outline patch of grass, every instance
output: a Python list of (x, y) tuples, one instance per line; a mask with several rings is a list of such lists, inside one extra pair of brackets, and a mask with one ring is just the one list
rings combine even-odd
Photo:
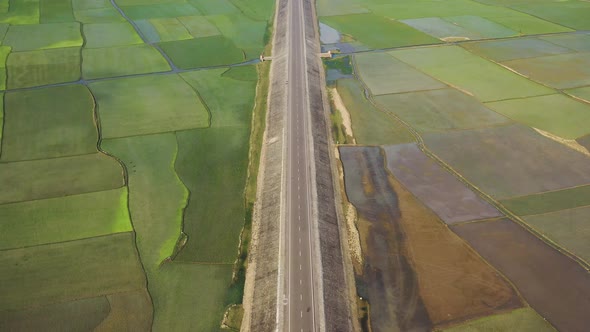
[(499, 38), (515, 36), (517, 35), (517, 32), (497, 23), (491, 21), (485, 18), (479, 16), (467, 15), (460, 16), (443, 17), (443, 19), (451, 23), (456, 24), (474, 33), (486, 38)]
[(558, 3), (547, 2), (543, 3), (519, 4), (511, 6), (513, 8), (528, 13), (532, 15), (563, 26), (578, 30), (586, 30), (590, 29), (590, 21), (588, 18), (590, 15), (590, 4), (582, 1), (573, 1), (562, 1)]
[(99, 9), (112, 7), (110, 1), (108, 0), (72, 0), (72, 6), (75, 11), (82, 10)]
[(590, 105), (565, 96), (561, 94), (533, 97), (521, 99), (515, 99), (489, 103), (485, 104), (493, 110), (514, 120), (539, 129), (546, 131), (563, 138), (570, 139), (574, 139), (590, 133)]
[(169, 41), (192, 39), (193, 37), (189, 32), (182, 22), (175, 18), (157, 18), (148, 20), (157, 32), (160, 41), (164, 42)]
[[(249, 127), (255, 95), (256, 82), (251, 80), (257, 77), (255, 72), (251, 72), (251, 69), (239, 69), (238, 73), (242, 80), (237, 80), (225, 74), (229, 71), (225, 69), (215, 69), (211, 70), (197, 71), (180, 74), (187, 82), (197, 90), (211, 113), (211, 127)], [(226, 93), (228, 91), (233, 91), (229, 97)], [(233, 67), (230, 71), (243, 67)]]
[(71, 195), (118, 188), (124, 185), (122, 168), (113, 158), (100, 153), (88, 155), (20, 162), (0, 163), (0, 187), (4, 188), (0, 193), (0, 204), (5, 203), (18, 202)]
[(519, 13), (519, 14), (508, 16), (498, 16), (490, 18), (491, 20), (519, 33), (521, 35), (539, 34), (563, 32), (567, 32), (574, 31), (569, 28), (546, 21), (530, 15)]
[(405, 143), (415, 141), (410, 132), (400, 123), (390, 116), (374, 107), (371, 103), (363, 94), (363, 88), (355, 79), (342, 79), (337, 81), (337, 89), (351, 116), (353, 131), (358, 144), (372, 145), (391, 144)]
[(352, 75), (353, 73), (353, 69), (350, 56), (342, 56), (344, 57), (339, 57), (324, 61), (324, 65), (325, 64), (327, 69), (334, 69), (339, 70), (341, 74), (346, 75)]
[(127, 169), (129, 192), (129, 206), (137, 237), (137, 245), (144, 264), (148, 272), (148, 278), (152, 278), (152, 274), (158, 274), (158, 268), (166, 258), (171, 257), (181, 232), (182, 222), (182, 210), (188, 198), (188, 193), (174, 171), (174, 164), (177, 152), (176, 138), (174, 133), (161, 134), (102, 140), (101, 147), (121, 160)]
[(400, 21), (414, 28), (437, 38), (456, 37), (465, 37), (471, 39), (477, 39), (482, 38), (482, 36), (466, 29), (457, 24), (454, 24), (438, 17), (428, 17), (424, 18), (419, 18), (402, 20)]
[(94, 94), (98, 104), (98, 109), (103, 138), (111, 138), (164, 132), (194, 128), (205, 127), (209, 125), (209, 115), (193, 89), (177, 75), (171, 74), (118, 79), (91, 83), (90, 88)]
[(560, 54), (573, 52), (572, 50), (556, 45), (555, 44), (544, 40), (533, 38), (519, 38), (513, 39), (463, 44), (462, 46), (471, 52), (499, 62), (504, 61), (518, 59)]
[(546, 236), (551, 240), (583, 260), (590, 263), (590, 248), (588, 245), (588, 239), (590, 236), (590, 227), (588, 227), (588, 221), (590, 218), (590, 206), (579, 208), (559, 211), (546, 214), (523, 217), (524, 221), (538, 231)]
[(223, 36), (212, 36), (203, 38), (166, 42), (159, 44), (165, 52), (179, 68), (186, 69), (225, 65), (242, 62), (244, 60), (244, 56), (241, 50), (237, 48), (231, 40)]
[(111, 8), (102, 8), (83, 10), (78, 10), (74, 11), (74, 15), (77, 21), (79, 21), (84, 24), (89, 23), (98, 23), (121, 22), (126, 22), (126, 21), (115, 8), (109, 7)]
[(178, 18), (191, 35), (196, 38), (213, 36), (221, 34), (215, 25), (208, 21), (206, 17), (202, 16), (186, 16)]
[(41, 331), (46, 330), (50, 327), (60, 331), (89, 331), (94, 329), (109, 315), (110, 309), (109, 302), (105, 296), (101, 296), (71, 301), (62, 303), (50, 304), (46, 306), (15, 311), (4, 311), (0, 312), (0, 323), (5, 330), (9, 331)]
[(79, 80), (81, 76), (80, 69), (80, 48), (59, 48), (57, 49), (44, 50), (25, 52), (16, 52), (9, 55), (7, 61), (7, 87), (11, 89), (37, 86), (56, 83), (71, 82)]
[(247, 65), (245, 66), (240, 66), (232, 67), (223, 73), (221, 76), (231, 78), (235, 80), (257, 82), (257, 73), (255, 65)]
[(156, 3), (158, 4), (130, 6), (121, 6), (121, 8), (130, 19), (135, 20), (166, 17), (176, 17), (194, 15), (200, 15), (201, 13), (194, 7), (187, 3), (180, 3), (172, 5), (165, 3)]
[(157, 30), (156, 29), (152, 23), (147, 19), (143, 19), (145, 20), (136, 20), (135, 23), (146, 40), (151, 43), (158, 42), (160, 41), (160, 37)]
[(150, 286), (150, 291), (154, 299), (155, 316), (153, 330), (158, 331), (219, 331), (222, 318), (227, 304), (223, 301), (231, 280), (232, 264), (209, 265), (201, 264), (164, 264)]
[(162, 72), (168, 71), (171, 69), (165, 58), (151, 45), (142, 44), (140, 45), (125, 46), (90, 49), (83, 49), (82, 54), (83, 59), (82, 72), (84, 78), (89, 79), (108, 77), (113, 77), (136, 74)]
[[(118, 234), (82, 240), (4, 251), (0, 252), (0, 264), (11, 271), (0, 275), (0, 291), (3, 295), (0, 299), (0, 310), (12, 310), (114, 293), (138, 290), (145, 286), (145, 278), (134, 245), (134, 237), (132, 232)], [(67, 285), (66, 290), (62, 285)]]
[(568, 94), (584, 100), (590, 103), (590, 86), (586, 87), (585, 87), (567, 90), (565, 92)]
[(39, 50), (43, 49), (62, 48), (81, 46), (83, 41), (80, 31), (80, 24), (77, 22), (72, 22), (68, 23), (37, 24), (29, 25), (11, 25), (4, 39), (3, 44), (11, 46), (14, 52)]
[(532, 308), (520, 308), (507, 313), (492, 315), (467, 322), (450, 328), (442, 329), (443, 332), (473, 332), (496, 331), (504, 331), (541, 332), (552, 332), (557, 331)]
[(175, 260), (198, 262), (216, 262), (233, 263), (241, 230), (244, 223), (244, 205), (243, 198), (248, 158), (249, 127), (220, 127), (177, 132), (179, 150), (176, 168), (178, 174), (191, 193), (189, 203), (184, 215), (184, 231), (189, 237), (186, 245)]
[(220, 15), (208, 17), (218, 28), (224, 36), (232, 40), (238, 48), (241, 48), (245, 54), (246, 59), (256, 59), (262, 51), (265, 45), (265, 34), (267, 30), (267, 21), (255, 21), (242, 15)]
[(400, 22), (395, 21), (373, 14), (357, 14), (350, 15), (323, 17), (321, 21), (329, 25), (342, 33), (351, 35), (357, 40), (371, 48), (377, 49), (413, 45), (440, 43), (441, 41), (426, 34), (410, 27)]
[(521, 216), (526, 215), (540, 214), (590, 205), (590, 185), (569, 188), (526, 196), (512, 198), (500, 201), (503, 205), (517, 215)]
[(69, 0), (39, 0), (40, 12), (40, 23), (52, 23), (71, 22), (75, 20), (73, 16), (72, 7), (72, 2)]
[(0, 13), (0, 23), (9, 23), (12, 25), (38, 24), (40, 19), (39, 6), (39, 0), (32, 0), (30, 1), (10, 1), (8, 8), (8, 12)]
[(373, 95), (377, 95), (412, 91), (445, 88), (445, 84), (415, 69), (385, 53), (368, 53), (354, 56), (356, 68), (359, 76), (370, 90)]
[[(398, 50), (388, 53), (395, 57), (441, 80), (470, 93), (480, 100), (485, 101), (491, 101), (503, 99), (528, 97), (553, 93), (553, 90), (533, 82), (498, 65), (483, 59), (457, 46), (447, 46), (445, 47), (434, 47), (415, 49)], [(487, 78), (482, 81), (482, 77)]]
[(490, 110), (474, 98), (454, 89), (440, 89), (434, 90), (394, 94), (376, 96), (375, 101), (387, 111), (398, 116), (419, 132), (424, 132), (440, 130), (454, 130), (496, 125), (509, 122), (508, 119)]
[(561, 189), (590, 183), (590, 175), (587, 171), (590, 166), (590, 158), (559, 143), (541, 135), (529, 127), (517, 124), (471, 130), (425, 133), (423, 138), (428, 148), (468, 181), (484, 192), (498, 199), (528, 195), (541, 192)]
[(118, 23), (103, 23), (83, 24), (83, 30), (86, 41), (85, 48), (97, 48), (119, 46), (125, 46), (144, 43), (143, 41), (130, 24), (126, 22), (122, 22)]
[(127, 207), (127, 188), (123, 187), (118, 189), (42, 200), (0, 205), (0, 215), (4, 221), (0, 226), (0, 249), (18, 248), (80, 239), (117, 233), (133, 231)]
[(115, 330), (123, 326), (133, 327), (139, 330), (146, 331), (151, 329), (153, 320), (153, 310), (152, 301), (146, 289), (142, 289), (138, 291), (118, 294), (111, 294), (106, 296), (109, 302), (110, 310), (109, 316), (94, 330), (97, 332), (107, 332)]
[(245, 16), (255, 20), (264, 21), (269, 20), (273, 14), (274, 4), (273, 0), (230, 0), (234, 6), (240, 9), (240, 10)]
[(201, 12), (205, 15), (235, 14), (239, 13), (239, 9), (234, 6), (230, 0), (219, 0), (215, 1), (205, 0), (186, 0), (195, 7)]
[(590, 53), (572, 53), (526, 59), (522, 59), (503, 62), (503, 64), (511, 68), (535, 81), (540, 82), (558, 89), (566, 89), (590, 85)]
[(540, 39), (548, 41), (552, 43), (577, 51), (582, 52), (590, 51), (590, 33), (585, 34), (567, 34), (548, 36), (539, 37)]
[(92, 153), (97, 151), (96, 146), (98, 135), (93, 116), (94, 106), (92, 96), (87, 88), (81, 85), (64, 86), (5, 93), (5, 113), (6, 119), (2, 149), (1, 161), (12, 161), (49, 158)]

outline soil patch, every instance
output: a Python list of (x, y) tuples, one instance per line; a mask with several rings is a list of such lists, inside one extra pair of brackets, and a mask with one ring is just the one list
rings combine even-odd
[(436, 215), (420, 202), (386, 171), (383, 156), (379, 148), (367, 147), (342, 147), (340, 151), (345, 170), (347, 195), (357, 209), (359, 217), (358, 224), (365, 263), (362, 277), (357, 275), (359, 296), (367, 297), (371, 305), (370, 323), (374, 331), (386, 330), (391, 331), (391, 326), (398, 326), (401, 331), (420, 331), (462, 320), (491, 314), (502, 310), (521, 306), (521, 302), (512, 287), (487, 264), (464, 242), (447, 228)]
[(576, 262), (551, 247), (515, 223), (507, 219), (503, 219), (495, 221), (471, 223), (453, 227), (454, 231), (470, 243), (480, 254), (509, 278), (519, 290), (528, 303), (560, 331), (585, 331), (590, 324), (590, 317), (587, 312), (590, 307), (590, 274)]

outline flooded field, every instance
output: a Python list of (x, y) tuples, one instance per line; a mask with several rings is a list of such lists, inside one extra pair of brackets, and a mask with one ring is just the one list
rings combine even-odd
[(590, 274), (577, 263), (549, 246), (517, 224), (507, 219), (502, 219), (495, 221), (470, 223), (453, 227), (454, 231), (466, 240), (487, 260), (511, 280), (528, 303), (560, 331), (586, 331), (590, 323), (590, 317), (587, 312), (590, 307)]
[(373, 331), (428, 331), (434, 327), (444, 326), (522, 306), (521, 301), (508, 282), (504, 279), (457, 236), (447, 228), (437, 216), (420, 202), (395, 179), (389, 175), (385, 167), (384, 153), (379, 147), (340, 147), (340, 155), (344, 166), (346, 193), (350, 202), (356, 207), (359, 218), (358, 223), (364, 260), (362, 275), (357, 275), (357, 284), (359, 295), (368, 300), (371, 306), (370, 323)]
[(470, 190), (454, 176), (446, 171), (438, 164), (427, 156), (414, 144), (403, 144), (392, 146), (384, 147), (387, 158), (387, 167), (399, 181), (440, 217), (445, 223), (450, 224), (465, 221), (490, 218), (501, 216), (501, 213)]

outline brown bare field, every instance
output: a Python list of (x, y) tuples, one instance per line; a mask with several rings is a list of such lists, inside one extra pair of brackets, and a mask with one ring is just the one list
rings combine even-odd
[(494, 221), (470, 223), (452, 227), (454, 231), (466, 240), (486, 259), (511, 280), (528, 303), (560, 331), (586, 331), (590, 323), (590, 316), (587, 311), (590, 306), (590, 274), (576, 262), (551, 247), (515, 223), (507, 219), (501, 219)]
[(402, 144), (393, 146), (383, 147), (387, 157), (387, 167), (400, 182), (438, 215), (445, 223), (450, 224), (465, 221), (498, 217), (503, 216), (500, 212), (468, 188), (454, 176), (445, 170), (437, 163), (426, 155), (414, 144)]
[(365, 264), (363, 276), (358, 276), (361, 286), (358, 292), (371, 303), (371, 325), (375, 331), (393, 329), (381, 329), (387, 323), (396, 322), (401, 331), (427, 329), (429, 324), (440, 326), (521, 306), (521, 301), (508, 282), (501, 277), (431, 211), (419, 201), (385, 170), (384, 158), (379, 148), (342, 147), (340, 151), (345, 171), (346, 192), (350, 201), (357, 209), (359, 216), (359, 229)]

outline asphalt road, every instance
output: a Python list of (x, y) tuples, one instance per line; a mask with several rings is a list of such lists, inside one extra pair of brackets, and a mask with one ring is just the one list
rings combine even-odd
[(303, 332), (319, 330), (317, 324), (318, 319), (314, 303), (315, 292), (313, 287), (312, 242), (313, 237), (311, 225), (312, 221), (311, 204), (311, 179), (310, 168), (312, 160), (310, 149), (311, 143), (309, 137), (309, 101), (307, 95), (306, 52), (304, 34), (304, 25), (302, 0), (289, 0), (289, 22), (287, 31), (288, 47), (288, 76), (287, 80), (288, 102), (286, 129), (286, 206), (285, 223), (283, 228), (286, 241), (286, 253), (284, 258), (285, 292), (283, 319), (283, 328), (287, 331)]

